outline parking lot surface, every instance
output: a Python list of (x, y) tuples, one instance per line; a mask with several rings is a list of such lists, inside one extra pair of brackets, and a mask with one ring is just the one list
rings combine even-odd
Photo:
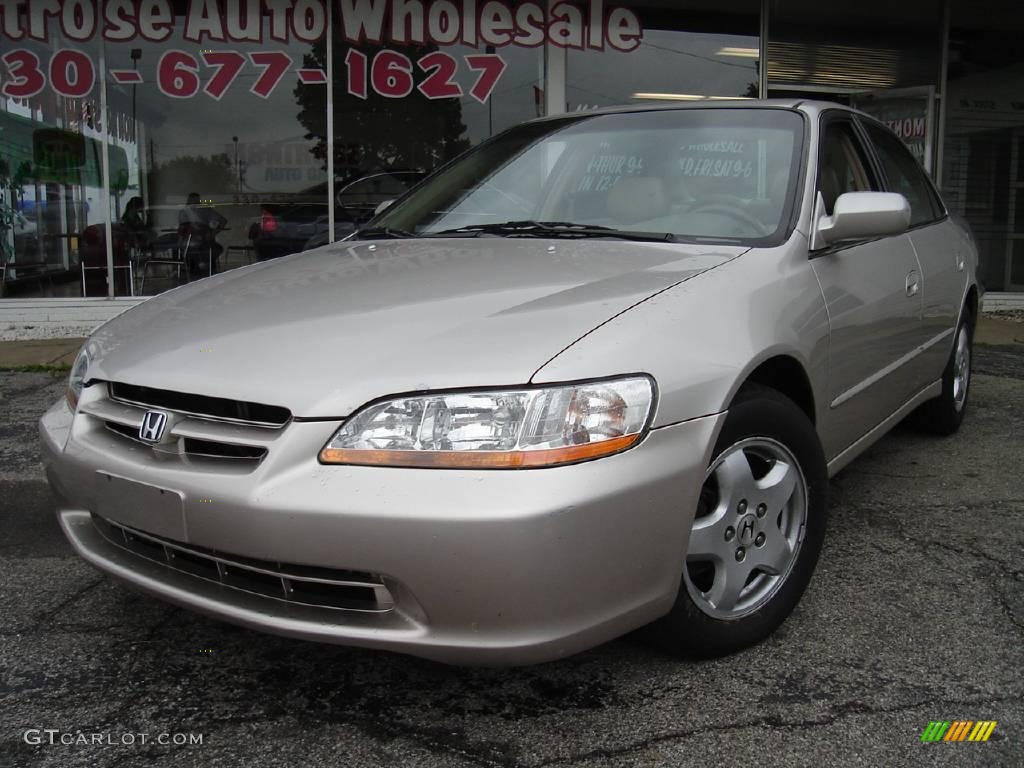
[[(387, 653), (318, 645), (258, 634), (169, 606), (107, 579), (72, 555), (56, 524), (36, 452), (35, 419), (63, 392), (63, 380), (46, 373), (0, 373), (0, 766), (449, 766), (677, 766), (1024, 765), (1024, 346), (978, 348), (970, 411), (959, 436), (938, 440), (900, 427), (832, 481), (829, 529), (818, 570), (801, 605), (779, 632), (753, 650), (701, 664), (673, 659), (649, 646), (640, 632), (562, 662), (522, 669), (460, 669)], [(933, 720), (999, 721), (987, 743), (921, 743), (921, 732)]]

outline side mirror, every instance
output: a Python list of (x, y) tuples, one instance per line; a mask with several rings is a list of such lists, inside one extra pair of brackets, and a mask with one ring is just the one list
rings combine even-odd
[(816, 230), (824, 245), (846, 240), (859, 239), (899, 234), (908, 228), (911, 214), (910, 205), (903, 195), (896, 193), (870, 192), (850, 192), (840, 195), (836, 201), (832, 215), (820, 217)]
[(374, 216), (381, 214), (385, 210), (394, 202), (394, 198), (380, 202), (374, 210)]

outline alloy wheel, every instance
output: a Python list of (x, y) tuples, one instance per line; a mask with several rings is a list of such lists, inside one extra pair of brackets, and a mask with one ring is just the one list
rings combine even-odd
[(965, 405), (970, 376), (970, 358), (971, 354), (967, 326), (961, 325), (957, 338), (953, 367), (953, 403), (956, 411), (960, 412)]
[(684, 574), (686, 587), (695, 604), (706, 614), (716, 619), (735, 619), (756, 611), (768, 602), (783, 584), (798, 558), (807, 518), (807, 484), (802, 469), (790, 450), (780, 442), (764, 437), (743, 439), (729, 447), (714, 461), (706, 474), (696, 518), (692, 527)]

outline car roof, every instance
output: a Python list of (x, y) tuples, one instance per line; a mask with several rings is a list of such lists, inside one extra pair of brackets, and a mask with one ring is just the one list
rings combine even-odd
[(815, 115), (825, 110), (837, 109), (874, 119), (872, 116), (845, 105), (827, 101), (795, 98), (777, 98), (765, 99), (739, 98), (733, 99), (717, 98), (715, 99), (697, 99), (682, 101), (667, 100), (607, 107), (577, 112), (563, 113), (537, 118), (531, 122), (541, 122), (563, 118), (569, 115), (587, 115), (618, 114), (638, 112), (687, 110), (712, 108), (719, 109), (786, 109)]

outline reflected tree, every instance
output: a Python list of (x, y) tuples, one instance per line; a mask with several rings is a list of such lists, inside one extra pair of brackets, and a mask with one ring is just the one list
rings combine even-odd
[(226, 154), (218, 154), (207, 157), (184, 155), (156, 165), (149, 171), (149, 186), (153, 201), (166, 200), (168, 196), (183, 196), (194, 191), (204, 196), (231, 193), (235, 191), (236, 183), (232, 161)]
[[(430, 101), (415, 87), (407, 97), (386, 99), (369, 88), (366, 100), (347, 94), (346, 55), (350, 48), (362, 52), (370, 63), (380, 50), (379, 46), (347, 44), (337, 26), (334, 32), (334, 84), (335, 175), (345, 181), (372, 171), (395, 169), (417, 169), (430, 170), (470, 147), (458, 97)], [(299, 84), (294, 91), (299, 110), (298, 119), (307, 131), (306, 139), (315, 142), (310, 152), (327, 167), (326, 86)], [(319, 41), (304, 58), (304, 67), (326, 70), (326, 42)], [(414, 62), (438, 48), (432, 45), (411, 45), (398, 49)]]

